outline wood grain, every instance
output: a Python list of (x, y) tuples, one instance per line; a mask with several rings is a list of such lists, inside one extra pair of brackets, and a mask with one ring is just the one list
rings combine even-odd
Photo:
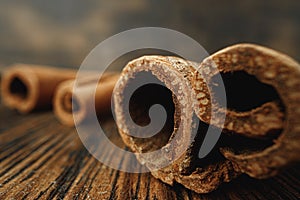
[[(24, 116), (19, 115), (15, 112), (7, 109), (0, 104), (0, 199), (121, 199), (300, 199), (300, 175), (299, 164), (293, 166), (281, 173), (276, 177), (265, 180), (256, 180), (243, 176), (227, 184), (223, 184), (218, 190), (206, 195), (200, 195), (190, 191), (179, 185), (175, 185), (171, 187), (152, 177), (149, 173), (140, 174), (126, 173), (112, 169), (102, 164), (90, 155), (85, 149), (81, 143), (74, 128), (65, 127), (58, 123), (54, 116), (51, 112), (41, 113), (34, 113), (30, 115)], [(124, 147), (119, 138), (114, 123), (111, 119), (107, 119), (103, 123), (107, 130), (113, 132), (112, 138), (120, 147)], [(103, 148), (105, 158), (110, 159), (114, 153), (108, 149)], [(120, 165), (126, 165), (126, 158), (120, 160)]]

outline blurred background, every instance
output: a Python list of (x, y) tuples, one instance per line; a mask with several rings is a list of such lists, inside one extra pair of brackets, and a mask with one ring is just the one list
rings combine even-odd
[(300, 61), (300, 0), (273, 0), (267, 1), (242, 0), (219, 1), (215, 0), (203, 1), (184, 0), (180, 1), (168, 0), (130, 0), (126, 1), (82, 0), (12, 0), (0, 2), (0, 69), (15, 62), (53, 65), (65, 67), (78, 67), (86, 56), (96, 45), (110, 36), (128, 29), (147, 26), (165, 27), (176, 30), (188, 35), (196, 40), (210, 53), (232, 44), (242, 42), (251, 42), (267, 46), (285, 53)]

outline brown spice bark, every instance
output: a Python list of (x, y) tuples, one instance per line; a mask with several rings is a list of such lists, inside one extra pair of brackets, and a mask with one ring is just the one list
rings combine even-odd
[[(53, 102), (54, 108), (54, 112), (59, 121), (64, 124), (70, 126), (74, 126), (74, 119), (73, 115), (76, 115), (77, 124), (86, 119), (90, 116), (89, 114), (94, 108), (97, 114), (104, 114), (108, 113), (111, 109), (111, 97), (114, 86), (118, 79), (120, 75), (116, 73), (109, 72), (102, 75), (99, 81), (98, 76), (90, 75), (80, 78), (75, 82), (75, 80), (70, 80), (63, 82), (57, 87), (54, 98)], [(74, 86), (76, 82), (76, 93), (73, 92)], [(72, 108), (72, 100), (74, 106), (76, 106), (73, 110)], [(95, 98), (95, 103), (92, 102), (93, 98)], [(95, 104), (95, 108), (91, 107)], [(95, 91), (95, 86), (97, 86)]]
[[(300, 97), (299, 89), (300, 87), (300, 64), (289, 57), (283, 54), (267, 48), (256, 45), (248, 44), (242, 44), (229, 47), (213, 55), (202, 63), (200, 69), (213, 67), (210, 64), (212, 60), (217, 65), (220, 72), (225, 72), (244, 71), (249, 74), (253, 75), (261, 82), (269, 85), (273, 87), (279, 95), (282, 106), (280, 109), (275, 102), (269, 102), (255, 109), (248, 112), (250, 114), (247, 120), (242, 120), (238, 119), (240, 113), (233, 111), (227, 111), (231, 117), (227, 119), (227, 125), (225, 122), (225, 128), (229, 129), (237, 133), (245, 134), (250, 137), (264, 134), (271, 130), (275, 129), (280, 130), (280, 134), (278, 138), (274, 139), (273, 145), (265, 149), (258, 151), (250, 151), (242, 153), (236, 153), (234, 149), (224, 148), (222, 152), (226, 159), (231, 160), (237, 166), (238, 170), (251, 176), (257, 178), (265, 178), (276, 174), (281, 169), (292, 162), (300, 160), (300, 121), (299, 123), (300, 111), (299, 107)], [(206, 113), (198, 116), (204, 120), (208, 115)], [(266, 104), (269, 104), (269, 108), (265, 109)], [(256, 112), (261, 109), (264, 112)], [(233, 124), (228, 128), (229, 123)]]
[(54, 93), (55, 89), (59, 83), (69, 79), (74, 79), (76, 75), (76, 70), (66, 69), (62, 69), (51, 67), (45, 66), (31, 65), (21, 64), (17, 64), (13, 66), (8, 68), (2, 75), (1, 94), (4, 104), (11, 108), (18, 110), (21, 113), (28, 113), (34, 110), (51, 108), (52, 100)]
[[(202, 166), (197, 165), (197, 159), (195, 153), (199, 146), (197, 139), (203, 135), (202, 128), (198, 132), (195, 141), (191, 134), (198, 119), (194, 116), (193, 97), (193, 91), (190, 84), (197, 65), (198, 64), (174, 57), (150, 56), (145, 56), (131, 62), (125, 67), (114, 92), (114, 99), (116, 120), (120, 134), (123, 140), (136, 154), (139, 161), (144, 164), (150, 169), (156, 169), (161, 164), (159, 160), (166, 159), (174, 159), (176, 154), (178, 158), (172, 164), (161, 169), (151, 171), (153, 176), (171, 185), (175, 182), (179, 182), (186, 187), (199, 193), (206, 193), (215, 189), (223, 182), (228, 182), (240, 173), (234, 170), (230, 161), (222, 159), (217, 163), (208, 163)], [(174, 122), (167, 121), (167, 126), (174, 123), (174, 127), (165, 127), (156, 135), (150, 138), (142, 139), (130, 136), (131, 127), (128, 127), (124, 115), (125, 109), (123, 103), (123, 98), (126, 92), (126, 88), (139, 74), (146, 72), (150, 73), (162, 82), (174, 95), (168, 104), (174, 104), (174, 114), (173, 118)], [(153, 151), (158, 148), (165, 149), (159, 157), (152, 157), (140, 153)], [(133, 118), (139, 118), (140, 122), (147, 119), (137, 111), (144, 108), (137, 106), (132, 114)], [(176, 140), (173, 145), (169, 144), (171, 140)], [(134, 103), (141, 99), (131, 99)], [(161, 100), (165, 99), (162, 95)]]
[[(300, 160), (300, 136), (299, 109), (300, 67), (298, 63), (287, 56), (264, 47), (251, 44), (239, 44), (224, 49), (214, 54), (203, 61), (198, 69), (199, 64), (173, 57), (147, 56), (131, 61), (124, 69), (114, 92), (114, 99), (116, 120), (120, 134), (123, 140), (136, 154), (139, 161), (147, 166), (150, 170), (158, 166), (161, 158), (173, 159), (178, 151), (184, 150), (180, 156), (170, 165), (158, 170), (152, 170), (152, 175), (171, 185), (175, 182), (181, 183), (186, 187), (199, 193), (206, 193), (216, 189), (223, 182), (227, 182), (241, 173), (245, 173), (256, 178), (265, 178), (274, 175), (281, 169), (291, 163)], [(128, 126), (125, 116), (124, 97), (127, 88), (142, 73), (149, 73), (163, 83), (172, 95), (171, 100), (166, 94), (162, 95), (159, 102), (164, 103), (163, 99), (167, 99), (170, 104), (174, 104), (174, 110), (170, 112), (173, 117), (158, 134), (150, 138), (143, 139), (131, 136), (132, 127)], [(270, 90), (275, 90), (274, 98), (259, 101), (258, 105), (250, 105), (251, 109), (237, 110), (219, 105), (216, 99), (216, 92), (214, 88), (213, 78), (218, 72), (222, 74), (238, 72), (242, 72), (255, 78), (257, 83)], [(204, 159), (198, 159), (198, 151), (209, 123), (217, 129), (223, 129), (222, 136), (212, 152)], [(133, 108), (131, 115), (133, 119), (137, 119), (138, 124), (146, 124), (150, 122), (144, 111), (143, 104), (139, 101), (146, 101), (142, 97), (132, 98)], [(166, 150), (158, 157), (148, 157), (141, 153), (154, 151), (157, 147)], [(211, 120), (211, 111), (218, 113), (223, 112), (226, 117), (224, 125), (220, 123), (221, 119)], [(191, 134), (196, 120), (200, 120), (200, 127), (195, 138)], [(141, 96), (149, 97), (147, 93), (154, 92), (145, 90)], [(177, 145), (169, 145), (174, 138)], [(228, 94), (232, 94), (230, 88), (225, 88)], [(230, 79), (232, 76), (222, 76)]]

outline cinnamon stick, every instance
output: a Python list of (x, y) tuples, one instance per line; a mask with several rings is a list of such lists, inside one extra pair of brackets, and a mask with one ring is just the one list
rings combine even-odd
[[(66, 125), (70, 126), (74, 126), (74, 119), (73, 115), (77, 115), (77, 122), (79, 123), (89, 117), (89, 113), (95, 109), (97, 114), (104, 114), (111, 110), (111, 97), (114, 86), (117, 81), (119, 77), (119, 73), (114, 73), (104, 73), (97, 85), (96, 91), (93, 90), (93, 85), (95, 85), (98, 80), (98, 76), (89, 75), (83, 78), (79, 78), (76, 85), (78, 93), (74, 93), (73, 91), (75, 80), (70, 80), (63, 82), (57, 87), (54, 98), (53, 102), (54, 108), (54, 112), (60, 122)], [(95, 108), (92, 107), (92, 100), (95, 95)], [(74, 106), (76, 106), (73, 110), (72, 106), (72, 100)]]
[[(223, 182), (227, 182), (238, 175), (239, 173), (234, 170), (231, 162), (222, 158), (216, 164), (215, 162), (204, 165), (199, 164), (196, 151), (199, 147), (199, 141), (207, 128), (207, 124), (201, 123), (195, 141), (190, 133), (194, 131), (195, 124), (199, 121), (194, 115), (193, 91), (190, 86), (198, 64), (175, 57), (151, 56), (146, 56), (129, 62), (124, 69), (114, 92), (114, 105), (117, 125), (120, 134), (124, 142), (132, 151), (137, 153), (137, 159), (151, 170), (151, 174), (162, 181), (171, 185), (175, 182), (181, 183), (186, 187), (200, 193), (206, 193), (215, 189)], [(131, 96), (132, 109), (130, 114), (133, 119), (138, 118), (140, 125), (149, 122), (147, 111), (144, 111), (147, 104), (159, 103), (165, 106), (172, 105), (167, 110), (168, 116), (167, 121), (164, 127), (159, 133), (152, 137), (143, 139), (131, 136), (133, 129), (128, 123), (125, 115), (127, 110), (124, 100), (124, 96), (126, 96), (126, 88), (130, 88), (131, 84), (135, 84), (135, 79), (143, 79), (143, 76), (152, 77), (159, 80), (167, 88), (145, 88), (145, 90), (140, 91), (140, 95)], [(178, 152), (181, 152), (177, 159), (173, 161), (171, 165), (161, 168), (161, 160), (173, 159)], [(159, 148), (163, 149), (160, 155), (153, 156), (142, 153), (151, 152)], [(174, 145), (170, 144), (171, 139), (174, 140)], [(147, 99), (151, 99), (149, 103), (145, 104)]]
[[(174, 57), (146, 56), (129, 62), (123, 71), (115, 89), (114, 98), (116, 121), (121, 136), (125, 144), (137, 155), (137, 159), (151, 170), (152, 175), (166, 183), (171, 184), (177, 182), (198, 193), (207, 193), (214, 190), (223, 182), (228, 182), (243, 172), (255, 178), (264, 178), (272, 176), (289, 164), (300, 160), (300, 134), (299, 111), (300, 66), (296, 61), (283, 54), (261, 46), (250, 44), (239, 44), (224, 49), (207, 58), (200, 64)], [(128, 89), (141, 76), (153, 77), (162, 83), (165, 87), (164, 89), (157, 86), (145, 87), (131, 97), (131, 117), (139, 126), (149, 123), (148, 109), (151, 105), (159, 103), (165, 106), (168, 116), (166, 124), (158, 134), (149, 138), (139, 138), (131, 135), (135, 130), (126, 118), (126, 104), (124, 98)], [(206, 157), (202, 159), (198, 158), (198, 153), (209, 124), (217, 130), (222, 129), (222, 135), (212, 152)], [(227, 98), (227, 106), (222, 105), (219, 100), (217, 85), (214, 78), (218, 72), (223, 77)], [(172, 164), (156, 170), (162, 159), (172, 159), (181, 149), (185, 150)], [(221, 119), (211, 119), (211, 111), (222, 113), (226, 116), (224, 125), (220, 123)], [(162, 153), (157, 157), (142, 153), (155, 151), (157, 149), (163, 149)], [(193, 126), (199, 121), (199, 127), (196, 136), (192, 138)], [(174, 139), (176, 145), (170, 144)]]
[(34, 110), (50, 108), (55, 88), (60, 83), (66, 80), (75, 78), (76, 74), (76, 70), (66, 69), (62, 69), (46, 66), (31, 65), (21, 64), (16, 64), (8, 68), (3, 74), (1, 87), (2, 97), (4, 104), (11, 108), (18, 110), (21, 113), (28, 113)]
[[(275, 138), (272, 145), (266, 148), (261, 150), (242, 152), (236, 152), (231, 148), (223, 148), (222, 153), (226, 158), (234, 163), (239, 171), (256, 178), (266, 178), (277, 174), (279, 170), (291, 163), (300, 160), (300, 124), (299, 120), (300, 114), (300, 95), (299, 91), (300, 85), (300, 65), (293, 59), (283, 54), (261, 46), (249, 44), (242, 44), (229, 47), (213, 55), (202, 63), (202, 69), (205, 67), (212, 67), (210, 64), (212, 59), (216, 64), (220, 72), (231, 73), (238, 71), (242, 71), (255, 77), (259, 82), (270, 85), (278, 95), (274, 99), (249, 112), (249, 117), (245, 120), (239, 118), (240, 113), (233, 111), (227, 111), (231, 116), (224, 125), (228, 130), (228, 125), (231, 121), (230, 129), (236, 133), (243, 133), (250, 137), (264, 134), (268, 131), (276, 130), (280, 132), (279, 136)], [(208, 115), (204, 113), (201, 118)]]
[[(201, 63), (193, 79), (193, 87), (196, 94), (196, 102), (195, 110), (197, 115), (202, 121), (221, 127), (218, 120), (212, 122), (210, 114), (213, 106), (217, 109), (213, 112), (222, 113), (226, 112), (226, 120), (224, 126), (225, 131), (230, 131), (251, 137), (262, 137), (277, 130), (281, 130), (283, 127), (284, 116), (283, 111), (279, 104), (281, 100), (277, 93), (279, 89), (274, 87), (274, 83), (278, 82), (277, 74), (285, 67), (297, 71), (297, 63), (291, 59), (284, 55), (274, 51), (257, 45), (249, 44), (238, 44), (224, 49), (212, 55)], [(212, 91), (211, 96), (208, 90), (213, 87), (213, 78), (218, 72), (228, 79), (234, 79), (234, 76), (241, 76), (245, 79), (249, 79), (248, 82), (242, 82), (241, 77), (238, 81), (232, 82), (227, 91), (227, 100), (230, 100), (230, 93), (236, 87), (240, 88), (238, 92), (249, 89), (258, 91), (263, 89), (265, 90), (259, 93), (253, 93), (252, 96), (248, 96), (249, 91), (245, 91), (243, 95), (247, 95), (247, 100), (249, 105), (260, 103), (257, 107), (253, 107), (245, 111), (240, 111), (230, 108), (228, 109), (218, 104), (217, 98)], [(262, 102), (256, 102), (258, 98)], [(205, 81), (202, 76), (206, 77)], [(214, 101), (210, 98), (213, 97)], [(234, 103), (237, 104), (236, 100)], [(240, 97), (235, 98), (240, 99)], [(229, 104), (234, 104), (229, 102)], [(231, 106), (236, 107), (236, 105)]]

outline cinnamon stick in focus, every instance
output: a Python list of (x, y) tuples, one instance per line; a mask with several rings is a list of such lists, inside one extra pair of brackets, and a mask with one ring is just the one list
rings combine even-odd
[[(238, 151), (230, 146), (221, 149), (221, 153), (236, 166), (237, 170), (255, 178), (267, 178), (275, 175), (282, 169), (293, 162), (300, 161), (300, 95), (300, 64), (288, 56), (268, 48), (252, 44), (241, 44), (226, 48), (214, 54), (205, 60), (201, 65), (198, 72), (206, 68), (213, 69), (212, 60), (218, 67), (218, 71), (225, 75), (243, 72), (256, 78), (256, 81), (260, 83), (262, 89), (264, 86), (263, 92), (253, 98), (252, 97), (253, 105), (257, 98), (262, 103), (258, 107), (247, 112), (248, 117), (239, 117), (243, 113), (227, 108), (227, 112), (231, 114), (225, 122), (225, 129), (229, 129), (235, 133), (242, 134), (248, 137), (257, 138), (256, 141), (262, 136), (268, 137), (277, 134), (277, 137), (271, 137), (263, 142), (270, 144), (262, 148), (254, 149), (246, 151)], [(207, 111), (197, 115), (202, 119), (210, 119)], [(219, 112), (224, 109), (214, 101), (214, 106), (219, 107)], [(202, 106), (198, 104), (196, 110)], [(218, 126), (216, 122), (212, 122), (214, 125)], [(256, 91), (261, 88), (255, 88)], [(260, 114), (257, 110), (261, 110)]]
[[(299, 108), (300, 96), (299, 92), (300, 84), (300, 64), (285, 55), (267, 48), (251, 44), (239, 44), (224, 49), (212, 55), (199, 64), (173, 57), (153, 56), (146, 56), (129, 62), (123, 71), (121, 77), (116, 86), (114, 97), (116, 120), (120, 134), (125, 144), (135, 152), (138, 160), (150, 169), (153, 176), (171, 185), (177, 182), (198, 193), (207, 193), (215, 189), (223, 182), (228, 182), (243, 172), (255, 178), (266, 178), (272, 176), (289, 164), (300, 160), (300, 137)], [(169, 116), (165, 127), (155, 136), (148, 138), (141, 138), (130, 136), (134, 129), (129, 125), (125, 116), (126, 108), (124, 102), (124, 97), (130, 85), (134, 84), (136, 79), (145, 74), (152, 76), (160, 81), (167, 88), (158, 90), (157, 86), (145, 87), (134, 95), (131, 99), (131, 117), (138, 125), (147, 125), (149, 121), (147, 108), (154, 104), (173, 105), (166, 109)], [(217, 129), (222, 129), (222, 135), (212, 152), (206, 158), (198, 159), (198, 152), (207, 129), (210, 124)], [(215, 73), (220, 73), (224, 82), (227, 98), (227, 107), (219, 103), (218, 89), (219, 85), (214, 82)], [(161, 160), (170, 159), (185, 144), (189, 145), (179, 158), (166, 167), (153, 171), (153, 166), (159, 166)], [(217, 113), (225, 113), (226, 117), (224, 127), (218, 119), (211, 120), (211, 110)], [(155, 151), (157, 149), (165, 150), (159, 156), (155, 157), (142, 153)], [(191, 138), (192, 127), (199, 119), (199, 128), (195, 137)], [(170, 141), (175, 139), (176, 146), (171, 146)]]
[[(199, 64), (181, 59), (176, 57), (152, 56), (145, 56), (129, 62), (123, 71), (114, 91), (114, 106), (117, 126), (120, 134), (124, 142), (136, 155), (138, 160), (150, 169), (152, 175), (166, 183), (172, 185), (176, 182), (180, 183), (186, 187), (199, 193), (206, 193), (215, 189), (223, 182), (228, 182), (241, 173), (235, 171), (231, 162), (222, 158), (218, 155), (218, 160), (211, 162), (203, 162), (203, 165), (197, 158), (202, 136), (207, 129), (207, 124), (199, 123), (199, 127), (198, 131), (194, 128), (199, 119), (195, 117), (193, 103), (194, 99), (191, 82)], [(142, 138), (134, 137), (130, 135), (134, 131), (134, 127), (127, 122), (126, 113), (128, 109), (125, 104), (125, 98), (127, 89), (136, 84), (136, 80), (151, 79), (161, 81), (162, 86), (150, 85), (140, 89), (131, 97), (131, 103), (129, 107), (131, 117), (136, 122), (136, 126), (149, 124), (148, 111), (149, 106), (155, 104), (160, 104), (164, 106), (168, 114), (167, 121), (161, 131), (152, 137), (148, 138)], [(162, 167), (164, 160), (171, 160), (173, 161), (169, 166)], [(158, 155), (154, 154), (143, 154), (156, 151), (158, 149), (162, 150)], [(196, 130), (197, 134), (194, 140), (192, 134)], [(173, 159), (176, 154), (177, 159)]]
[[(70, 126), (74, 126), (74, 119), (73, 115), (77, 115), (77, 124), (89, 117), (89, 113), (93, 111), (92, 103), (93, 97), (95, 92), (95, 109), (97, 114), (104, 114), (108, 113), (111, 109), (111, 97), (114, 86), (117, 81), (119, 77), (119, 73), (112, 73), (108, 72), (103, 74), (98, 83), (94, 83), (98, 81), (98, 77), (89, 75), (83, 78), (79, 78), (76, 85), (78, 93), (74, 94), (73, 92), (73, 88), (76, 80), (70, 80), (63, 82), (57, 87), (53, 101), (54, 108), (54, 112), (60, 122), (66, 125)], [(94, 85), (97, 84), (96, 92), (94, 91)], [(72, 110), (72, 105), (77, 106)]]
[(18, 110), (21, 113), (28, 113), (34, 110), (50, 108), (52, 103), (52, 99), (54, 94), (55, 89), (59, 83), (69, 79), (74, 79), (76, 75), (76, 70), (68, 69), (63, 69), (46, 66), (33, 65), (21, 64), (17, 64), (4, 71), (2, 78), (1, 90), (1, 94), (4, 104), (11, 108)]

